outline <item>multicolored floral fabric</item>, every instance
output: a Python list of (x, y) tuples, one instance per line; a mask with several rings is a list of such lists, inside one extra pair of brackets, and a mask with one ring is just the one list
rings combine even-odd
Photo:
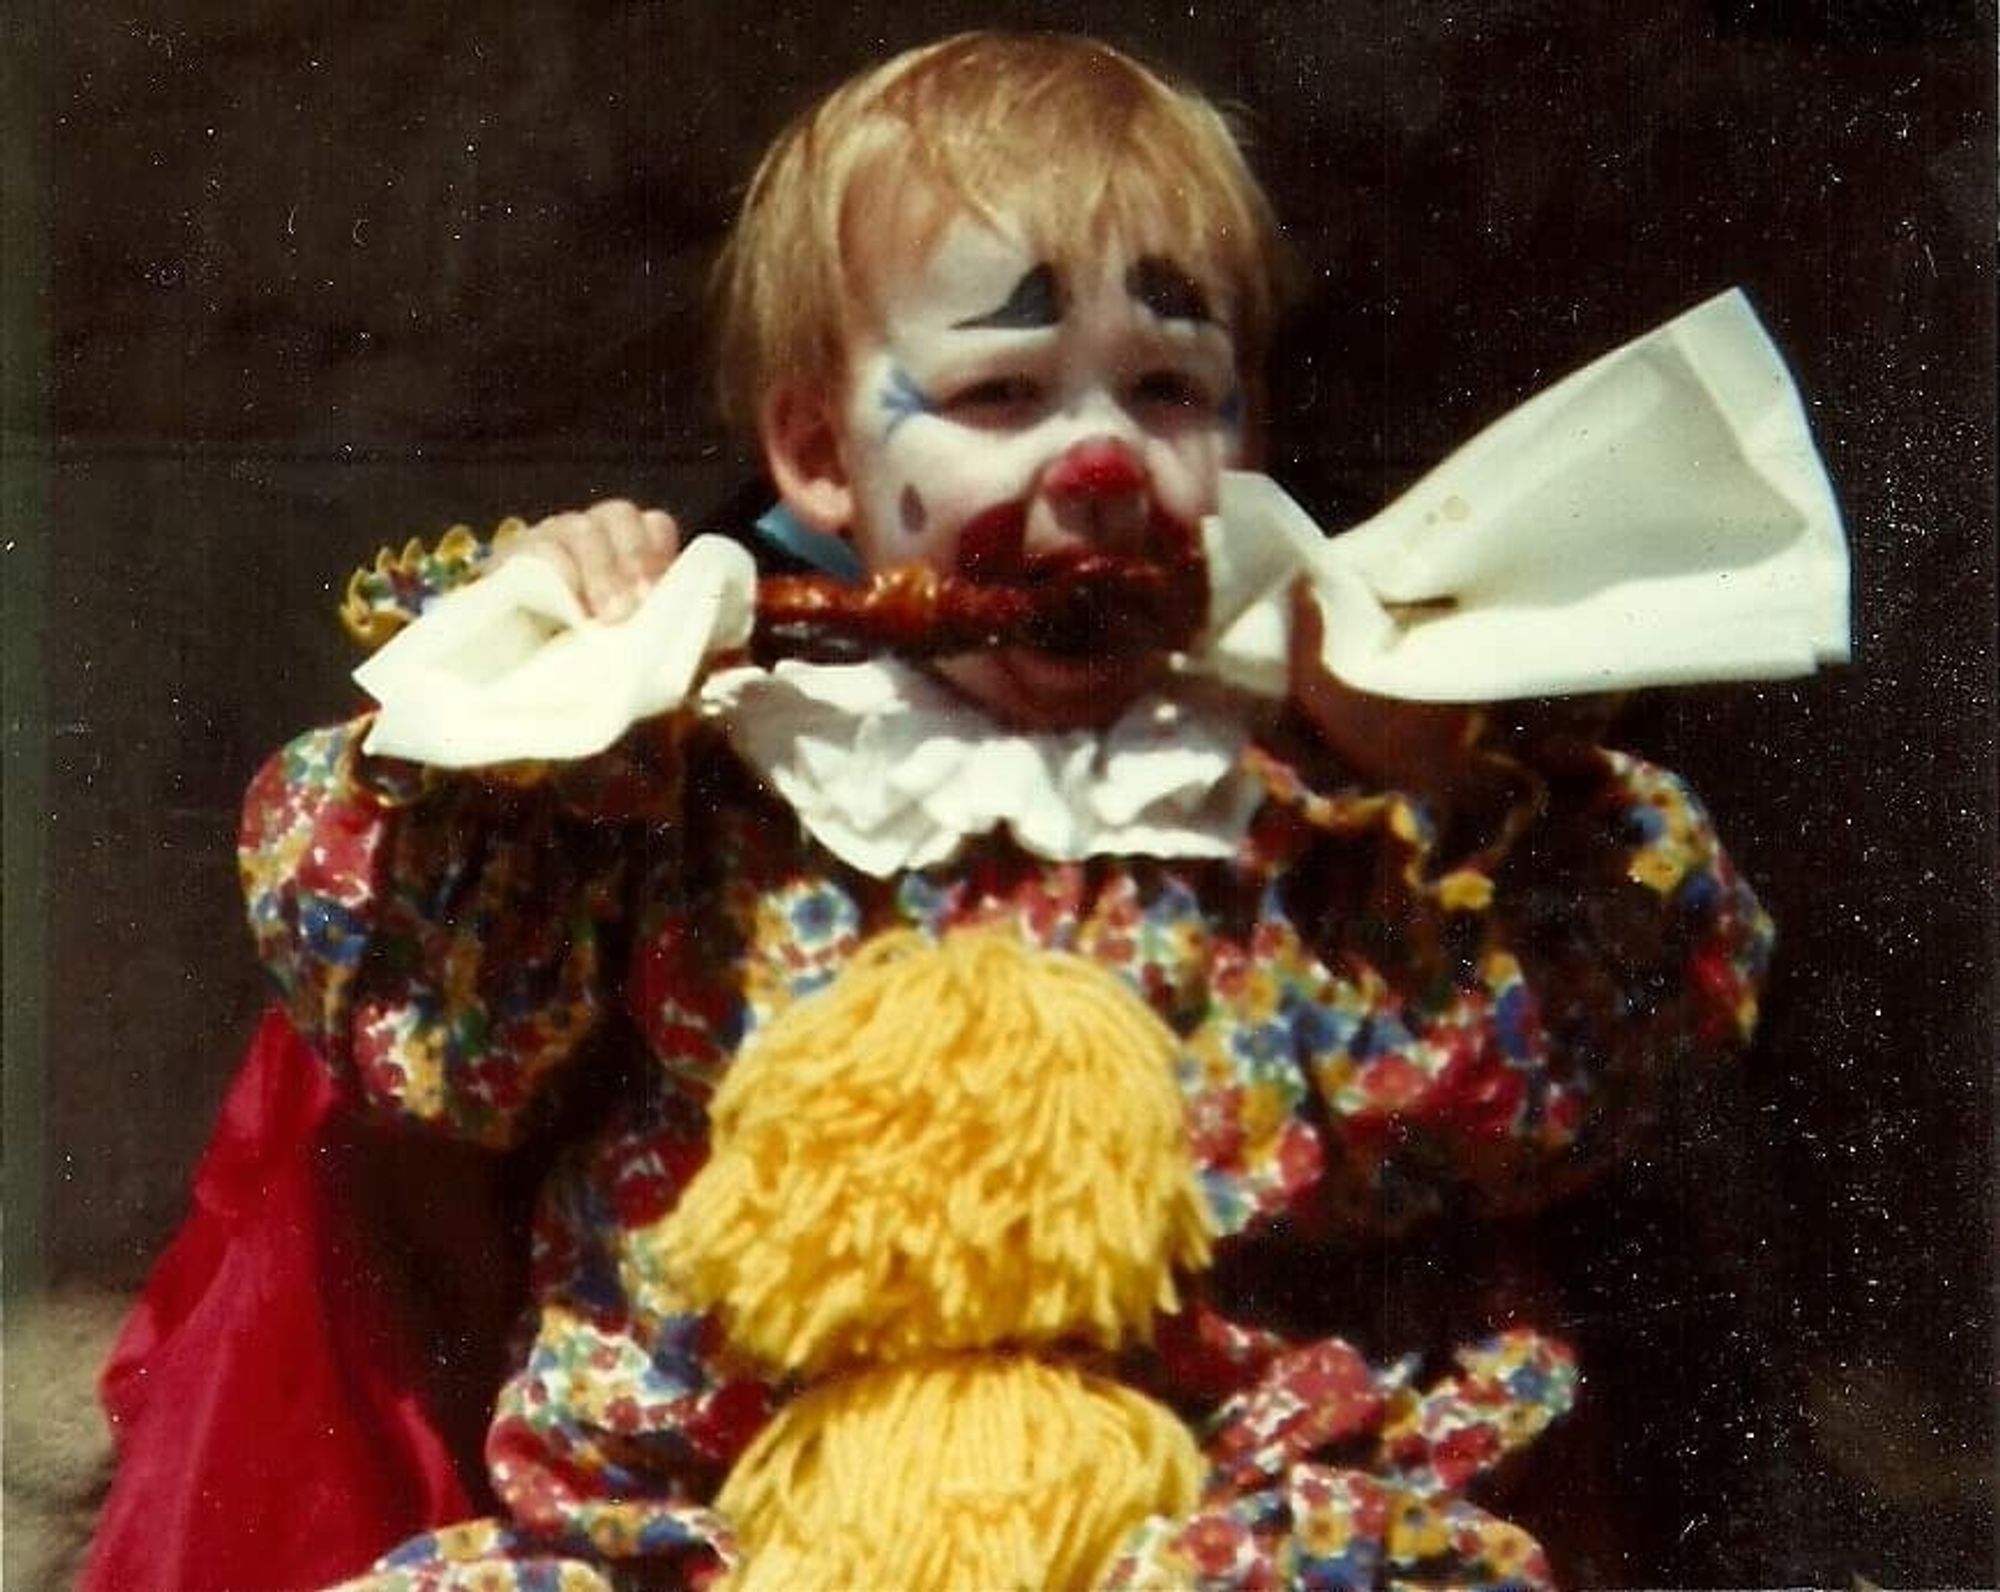
[[(1538, 1435), (1573, 1403), (1577, 1368), (1565, 1347), (1531, 1332), (1513, 1331), (1459, 1352), (1460, 1373), (1417, 1392), (1412, 1359), (1378, 1372), (1350, 1345), (1333, 1341), (1292, 1352), (1273, 1364), (1260, 1386), (1226, 1403), (1209, 1425), (1209, 1449), (1216, 1461), (1203, 1507), (1186, 1519), (1149, 1521), (1136, 1532), (1103, 1581), (1104, 1592), (1255, 1592), (1271, 1588), (1345, 1592), (1414, 1585), (1521, 1592), (1553, 1586), (1547, 1559), (1530, 1534), (1477, 1508), (1460, 1495), (1468, 1482)], [(1361, 1446), (1365, 1458), (1342, 1467), (1315, 1461), (1334, 1445)]]
[[(1089, 955), (1128, 980), (1179, 1034), (1193, 1154), (1224, 1245), (1289, 1222), (1320, 1236), (1390, 1234), (1437, 1214), (1528, 1209), (1611, 1162), (1643, 1123), (1660, 1079), (1737, 1046), (1751, 1023), (1772, 931), (1693, 798), (1672, 776), (1617, 753), (1592, 754), (1536, 781), (1499, 844), (1450, 856), (1418, 802), (1345, 790), (1263, 750), (1249, 760), (1270, 795), (1235, 858), (1220, 862), (1113, 856), (1051, 864), (994, 835), (969, 841), (948, 864), (883, 880), (825, 854), (705, 724), (628, 740), (593, 768), (448, 780), (364, 757), (353, 724), (304, 736), (259, 775), (246, 806), (242, 855), (253, 926), (295, 1018), (374, 1109), (482, 1143), (512, 1144), (557, 1118), (599, 1125), (558, 1157), (535, 1226), (533, 1340), (500, 1399), (487, 1456), (506, 1518), (407, 1544), (367, 1583), (383, 1590), (694, 1585), (729, 1562), (728, 1528), (704, 1504), (780, 1395), (722, 1355), (712, 1325), (686, 1310), (638, 1235), (672, 1206), (703, 1157), (703, 1102), (747, 1034), (827, 981), (876, 932), (1006, 922), (1031, 943)], [(1112, 1585), (1371, 1587), (1450, 1561), (1457, 1586), (1543, 1586), (1549, 1577), (1533, 1539), (1465, 1502), (1459, 1489), (1568, 1405), (1574, 1372), (1560, 1346), (1517, 1335), (1466, 1353), (1460, 1375), (1418, 1395), (1408, 1366), (1377, 1373), (1344, 1343), (1296, 1346), (1231, 1324), (1219, 1293), (1169, 1332), (1149, 1376), (1190, 1412), (1221, 1401), (1205, 1429), (1216, 1468), (1209, 1498), (1193, 1519), (1152, 1523), (1121, 1562)], [(636, 1082), (594, 1111), (562, 1103), (596, 1076), (584, 1058), (607, 1047), (644, 1056)], [(1372, 1460), (1335, 1463), (1366, 1436)]]

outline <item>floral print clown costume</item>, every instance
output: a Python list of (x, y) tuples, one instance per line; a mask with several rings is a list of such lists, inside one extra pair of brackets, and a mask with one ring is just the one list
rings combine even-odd
[[(1182, 682), (1099, 733), (1009, 734), (915, 670), (881, 659), (851, 666), (718, 671), (687, 710), (644, 722), (601, 756), (494, 778), (451, 777), (362, 752), (366, 721), (308, 734), (271, 761), (249, 792), (242, 842), (253, 925), (294, 1017), (377, 1112), (496, 1147), (549, 1130), (606, 1034), (644, 1057), (586, 1134), (558, 1154), (535, 1223), (532, 1339), (500, 1398), (486, 1453), (503, 1516), (418, 1539), (377, 1565), (375, 1587), (618, 1587), (700, 1583), (731, 1562), (730, 1525), (707, 1507), (721, 1476), (786, 1395), (730, 1360), (714, 1322), (686, 1309), (644, 1239), (704, 1161), (704, 1104), (747, 1034), (824, 986), (876, 934), (997, 925), (1115, 972), (1173, 1029), (1195, 1165), (1221, 1249), (1268, 1233), (1280, 1218), (1316, 1233), (1390, 1234), (1428, 1216), (1528, 1209), (1576, 1185), (1621, 1153), (1660, 1077), (1728, 1054), (1748, 1036), (1772, 930), (1685, 786), (1634, 758), (1560, 741), (1501, 754), (1483, 823), (1443, 833), (1415, 798), (1357, 789), (1282, 713), (1205, 682)], [(1127, 1372), (1196, 1422), (1212, 1469), (1197, 1512), (1147, 1526), (1112, 1566), (1112, 1586), (1372, 1586), (1447, 1561), (1459, 1586), (1547, 1585), (1548, 1569), (1530, 1536), (1477, 1510), (1460, 1489), (1568, 1406), (1575, 1370), (1561, 1346), (1521, 1331), (1462, 1352), (1460, 1373), (1425, 1389), (1412, 1362), (1376, 1369), (1344, 1343), (1296, 1344), (1230, 1319), (1237, 1302), (1210, 1286)], [(865, 803), (854, 794), (909, 786), (912, 747), (942, 747), (918, 801)], [(1358, 1468), (1323, 1464), (1322, 1450), (1366, 1437), (1376, 1455)]]
[(1549, 1567), (1528, 1532), (1483, 1513), (1465, 1489), (1569, 1406), (1576, 1370), (1563, 1346), (1522, 1330), (1458, 1349), (1458, 1372), (1428, 1383), (1414, 1360), (1379, 1365), (1339, 1340), (1291, 1342), (1259, 1322), (1242, 1278), (1292, 1238), (1366, 1240), (1545, 1205), (1626, 1155), (1662, 1094), (1749, 1038), (1773, 931), (1688, 789), (1664, 770), (1590, 744), (1576, 717), (1485, 718), (1446, 804), (1362, 780), (1296, 690), (1300, 614), (1318, 614), (1322, 665), (1351, 686), (1404, 700), (1459, 702), (1805, 672), (1845, 650), (1846, 565), (1837, 515), (1784, 367), (1740, 295), (1724, 295), (1563, 381), (1477, 438), (1371, 522), (1329, 540), (1268, 480), (1227, 474), (1201, 534), (1210, 605), (1202, 634), (1111, 719), (1012, 719), (901, 659), (745, 664), (757, 581), (741, 547), (697, 537), (626, 620), (591, 623), (552, 568), (519, 558), (426, 608), (480, 565), (463, 540), (366, 571), (349, 593), (349, 628), (372, 639), (423, 616), (359, 673), (379, 713), (296, 741), (252, 785), (242, 839), (253, 926), (296, 1023), (378, 1114), (478, 1144), (555, 1143), (533, 1235), (531, 1314), (485, 1448), (499, 1515), (418, 1538), (376, 1565), (378, 1590), (700, 1585), (738, 1562), (733, 1525), (713, 1504), (734, 1463), (801, 1392), (736, 1354), (652, 1240), (709, 1160), (709, 1105), (744, 1045), (812, 1012), (883, 939), (997, 932), (1108, 973), (1164, 1026), (1216, 1265), (1114, 1370), (1190, 1424), (1207, 1470), (1192, 1508), (1139, 1522), (1098, 1576), (1109, 1587), (1546, 1587)]

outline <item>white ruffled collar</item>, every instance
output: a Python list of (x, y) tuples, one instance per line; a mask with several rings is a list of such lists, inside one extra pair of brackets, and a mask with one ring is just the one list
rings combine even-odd
[(1261, 785), (1242, 765), (1249, 734), (1241, 701), (1213, 684), (1183, 677), (1138, 701), (1102, 731), (1018, 732), (998, 725), (963, 697), (906, 663), (883, 659), (848, 665), (779, 664), (774, 671), (748, 667), (721, 670), (700, 687), (700, 707), (723, 722), (732, 745), (795, 811), (815, 839), (849, 865), (879, 877), (944, 861), (967, 839), (1005, 828), (1024, 849), (1049, 860), (1068, 861), (1102, 854), (1218, 858), (1232, 855), (1262, 797)]

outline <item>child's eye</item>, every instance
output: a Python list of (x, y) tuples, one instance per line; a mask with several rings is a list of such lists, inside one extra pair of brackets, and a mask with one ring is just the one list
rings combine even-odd
[(980, 379), (954, 391), (943, 406), (948, 412), (975, 423), (994, 420), (1034, 408), (1042, 402), (1043, 390), (1040, 383), (1029, 377), (1005, 376)]
[(1161, 369), (1145, 373), (1132, 382), (1128, 390), (1128, 401), (1139, 406), (1195, 409), (1213, 407), (1213, 401), (1205, 384), (1193, 375), (1175, 369)]

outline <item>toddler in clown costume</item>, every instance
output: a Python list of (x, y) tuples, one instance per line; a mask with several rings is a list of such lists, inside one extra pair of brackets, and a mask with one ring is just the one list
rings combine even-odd
[[(1370, 524), (1330, 541), (1250, 465), (1283, 269), (1271, 218), (1226, 123), (1202, 98), (1089, 40), (966, 35), (902, 55), (841, 87), (783, 134), (754, 178), (721, 272), (725, 401), (757, 434), (782, 505), (767, 534), (849, 583), (896, 570), (920, 620), (976, 615), (962, 645), (927, 645), (902, 618), (863, 619), (842, 661), (781, 656), (757, 634), (758, 581), (742, 548), (621, 502), (551, 519), (502, 544), (383, 565), (350, 591), (350, 621), (388, 643), (361, 672), (380, 713), (301, 737), (251, 788), (242, 839), (253, 926), (295, 1024), (376, 1114), (496, 1150), (561, 1131), (535, 1211), (529, 1316), (485, 1446), (496, 1512), (395, 1547), (359, 1584), (389, 1589), (683, 1586), (743, 1572), (745, 1526), (717, 1489), (825, 1358), (750, 1352), (676, 1250), (674, 1214), (707, 1159), (732, 1067), (898, 956), (998, 940), (1105, 984), (1162, 1034), (1200, 1216), (1157, 1300), (1086, 1347), (1018, 1312), (981, 1347), (1067, 1354), (1170, 1408), (1201, 1463), (1088, 1556), (1041, 1578), (1072, 1586), (1376, 1586), (1418, 1565), (1461, 1586), (1548, 1584), (1533, 1538), (1468, 1501), (1465, 1486), (1566, 1408), (1575, 1370), (1562, 1345), (1524, 1329), (1465, 1346), (1442, 1378), (1389, 1357), (1450, 1346), (1287, 1341), (1194, 1261), (1289, 1232), (1358, 1240), (1538, 1206), (1585, 1183), (1643, 1130), (1646, 1099), (1748, 1039), (1771, 926), (1683, 785), (1645, 762), (1474, 704), (1634, 685), (1803, 672), (1845, 644), (1839, 530), (1782, 370), (1739, 298), (1718, 300), (1535, 400)], [(1692, 449), (1730, 511), (1634, 497), (1629, 471), (1668, 482)], [(1629, 426), (1621, 477), (1577, 438), (1579, 405)], [(990, 615), (1068, 583), (1070, 623), (1010, 628)], [(581, 1060), (609, 1041), (632, 1056), (613, 1099)]]

